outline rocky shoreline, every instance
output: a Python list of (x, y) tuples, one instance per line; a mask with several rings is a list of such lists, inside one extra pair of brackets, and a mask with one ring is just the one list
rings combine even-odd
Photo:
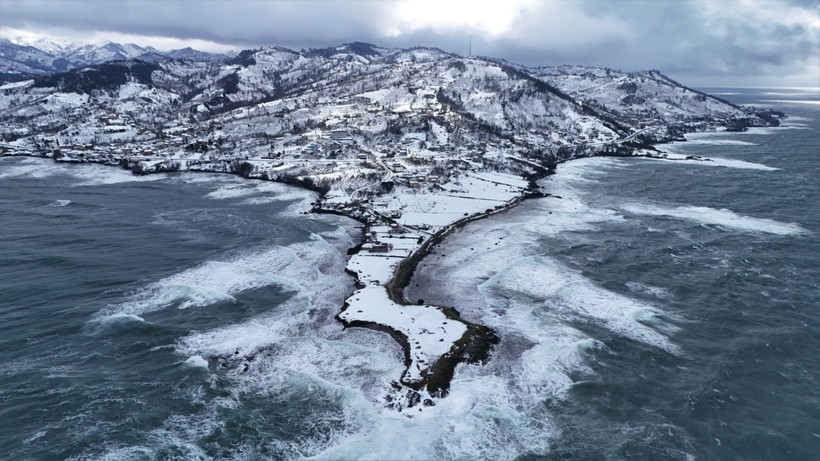
[[(387, 396), (385, 400), (389, 406), (399, 410), (411, 408), (422, 402), (427, 406), (435, 405), (431, 398), (447, 396), (458, 363), (483, 364), (489, 359), (492, 349), (501, 340), (491, 328), (465, 320), (455, 308), (450, 306), (424, 306), (436, 309), (448, 319), (466, 325), (466, 330), (445, 354), (439, 356), (427, 370), (423, 371), (421, 380), (407, 380), (406, 372), (399, 381), (394, 383), (394, 395)], [(530, 185), (525, 192), (501, 206), (462, 218), (443, 227), (425, 239), (421, 245), (397, 264), (389, 280), (383, 287), (390, 301), (398, 306), (418, 306), (424, 304), (423, 300), (410, 300), (406, 298), (404, 292), (420, 262), (440, 243), (454, 232), (472, 222), (508, 211), (526, 199), (544, 197), (536, 182), (553, 173), (555, 168), (545, 168), (527, 177)], [(404, 364), (408, 369), (413, 363), (411, 356), (411, 342), (407, 335), (387, 325), (376, 322), (346, 319), (344, 313), (351, 308), (350, 303), (346, 301), (336, 319), (347, 328), (352, 327), (366, 328), (387, 333), (402, 346), (404, 354)], [(366, 237), (373, 227), (383, 223), (363, 218), (364, 212), (360, 210), (351, 213), (322, 208), (320, 200), (312, 211), (318, 213), (327, 213), (347, 216), (360, 222), (365, 226), (362, 235), (362, 240), (347, 252), (352, 256), (358, 254), (367, 241)], [(356, 272), (346, 268), (347, 273), (355, 277), (357, 290), (367, 287)], [(390, 224), (397, 225), (392, 220), (386, 219)], [(383, 306), (388, 310), (396, 306)]]

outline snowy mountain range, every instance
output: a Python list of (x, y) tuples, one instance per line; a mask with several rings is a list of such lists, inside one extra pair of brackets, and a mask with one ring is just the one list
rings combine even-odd
[(18, 81), (29, 78), (112, 61), (135, 59), (151, 62), (167, 58), (200, 61), (212, 61), (226, 59), (225, 55), (208, 53), (187, 48), (163, 52), (149, 46), (145, 47), (133, 44), (122, 44), (111, 42), (96, 44), (87, 44), (40, 39), (14, 42), (7, 39), (0, 39), (0, 83)]
[[(778, 124), (778, 114), (739, 106), (681, 85), (658, 71), (625, 72), (603, 68), (572, 66), (530, 68), (490, 58), (464, 57), (433, 48), (390, 49), (358, 42), (328, 48), (297, 51), (281, 47), (245, 50), (231, 57), (203, 53), (189, 48), (162, 54), (152, 48), (108, 43), (99, 46), (37, 42), (38, 47), (1, 42), (8, 72), (25, 66), (38, 76), (0, 87), (0, 137), (20, 148), (50, 152), (49, 146), (94, 146), (142, 171), (177, 165), (196, 151), (214, 162), (302, 153), (306, 149), (319, 156), (393, 158), (399, 153), (432, 156), (452, 162), (477, 162), (515, 173), (549, 166), (564, 159), (582, 155), (623, 154), (697, 130), (731, 129)], [(333, 181), (326, 175), (319, 181), (347, 191), (360, 186), (358, 177), (384, 170), (365, 161)], [(143, 157), (132, 158), (131, 152), (152, 152), (159, 161), (150, 163)], [(351, 142), (330, 150), (339, 140), (327, 137), (333, 132)], [(292, 173), (280, 171), (264, 173), (278, 177)]]

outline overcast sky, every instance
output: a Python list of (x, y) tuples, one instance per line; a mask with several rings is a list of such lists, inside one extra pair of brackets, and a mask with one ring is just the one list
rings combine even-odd
[(528, 65), (579, 64), (606, 66), (625, 70), (658, 69), (690, 85), (807, 86), (820, 88), (820, 0), (505, 0), (487, 1), (431, 0), (285, 1), (103, 0), (0, 0), (0, 34), (3, 38), (32, 37), (62, 38), (86, 42), (112, 40), (169, 49), (190, 46), (212, 52), (280, 44), (295, 49), (330, 46), (361, 40), (388, 47), (426, 45), (465, 55), (472, 35), (472, 54), (496, 57)]

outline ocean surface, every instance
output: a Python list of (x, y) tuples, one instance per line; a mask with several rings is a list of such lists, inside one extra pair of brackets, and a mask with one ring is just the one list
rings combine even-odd
[(457, 307), (465, 318), (492, 326), (502, 339), (486, 366), (459, 366), (449, 396), (411, 419), (378, 403), (401, 372), (401, 348), (385, 334), (361, 329), (343, 330), (334, 317), (353, 284), (344, 271), (347, 249), (359, 239), (358, 223), (342, 217), (306, 214), (315, 195), (292, 187), (223, 175), (184, 174), (137, 177), (113, 167), (59, 164), (34, 158), (0, 158), (0, 458), (11, 460), (489, 459), (804, 460), (820, 458), (820, 107), (818, 89), (708, 89), (729, 101), (778, 108), (791, 116), (782, 127), (689, 136), (689, 142), (659, 146), (670, 153), (700, 156), (711, 161), (594, 158), (567, 162), (541, 184), (553, 196), (527, 201), (506, 213), (473, 223), (453, 234), (420, 265), (407, 295)]

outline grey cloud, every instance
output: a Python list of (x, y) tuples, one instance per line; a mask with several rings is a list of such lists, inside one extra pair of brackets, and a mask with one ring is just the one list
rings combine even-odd
[[(483, 36), (480, 31), (473, 31), (474, 53), (531, 65), (570, 64), (600, 65), (627, 70), (656, 68), (673, 73), (683, 79), (736, 78), (776, 78), (780, 75), (811, 72), (811, 63), (819, 59), (818, 26), (806, 21), (794, 23), (793, 16), (817, 17), (817, 1), (811, 0), (761, 1), (753, 4), (730, 0), (713, 2), (695, 1), (642, 1), (623, 0), (617, 1), (536, 1), (510, 33), (497, 37)], [(0, 26), (42, 31), (69, 30), (78, 36), (93, 31), (204, 40), (241, 47), (280, 45), (296, 48), (321, 47), (353, 41), (368, 41), (384, 46), (433, 46), (466, 55), (469, 29), (463, 26), (439, 34), (427, 29), (397, 36), (385, 35), (391, 12), (397, 3), (389, 1), (208, 1), (200, 2), (180, 0), (152, 1), (6, 1), (0, 7)]]
[(375, 39), (375, 28), (368, 13), (382, 9), (383, 5), (378, 2), (333, 2), (329, 1), (287, 2), (236, 1), (230, 2), (208, 1), (201, 2), (191, 1), (78, 1), (74, 0), (56, 1), (27, 1), (9, 2), (3, 5), (2, 25), (17, 28), (71, 29), (77, 31), (118, 32), (127, 34), (161, 36), (184, 39), (199, 39), (223, 43), (250, 46), (277, 44), (284, 42), (301, 42), (326, 45), (342, 39), (352, 39), (360, 33)]

